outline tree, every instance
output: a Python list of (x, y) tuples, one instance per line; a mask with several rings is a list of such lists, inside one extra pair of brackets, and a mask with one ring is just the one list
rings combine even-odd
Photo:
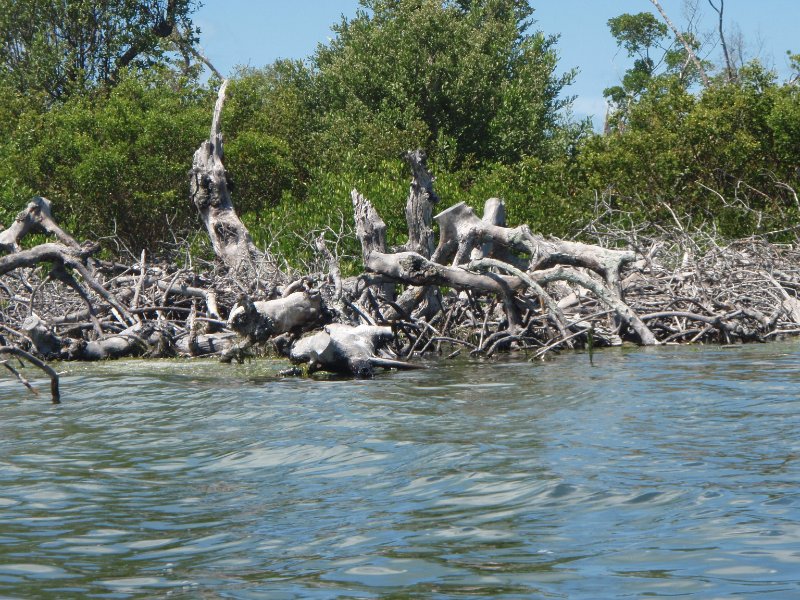
[(70, 229), (80, 236), (110, 236), (133, 248), (157, 248), (174, 233), (182, 234), (196, 218), (187, 201), (187, 164), (198, 142), (207, 132), (208, 92), (191, 81), (185, 81), (168, 68), (155, 68), (140, 76), (124, 75), (109, 93), (94, 97), (75, 96), (42, 112), (35, 107), (20, 111), (12, 135), (0, 141), (0, 213), (7, 220), (32, 195), (44, 195), (53, 199), (56, 216)]
[(640, 94), (646, 87), (656, 70), (657, 64), (651, 54), (655, 47), (660, 47), (668, 35), (667, 26), (660, 22), (649, 12), (634, 14), (625, 14), (609, 19), (608, 25), (612, 35), (617, 40), (617, 45), (625, 49), (629, 57), (634, 59), (634, 66), (625, 73), (621, 86), (614, 86), (604, 90), (604, 95), (617, 105), (621, 105), (627, 97)]
[(559, 113), (570, 101), (559, 96), (572, 77), (572, 72), (557, 76), (556, 38), (531, 30), (532, 10), (525, 1), (509, 0), (362, 0), (362, 8), (352, 20), (344, 20), (333, 28), (337, 36), (330, 44), (319, 47), (311, 62), (315, 74), (318, 110), (332, 139), (352, 148), (367, 145), (360, 157), (369, 153), (390, 156), (415, 145), (427, 147), (436, 160), (455, 165), (489, 161), (513, 161), (526, 155), (546, 153), (549, 140), (559, 125)]
[(737, 237), (772, 231), (785, 231), (787, 223), (797, 223), (799, 206), (795, 192), (800, 186), (796, 167), (800, 162), (800, 151), (796, 141), (800, 133), (800, 89), (788, 83), (779, 85), (775, 74), (754, 61), (738, 69), (736, 81), (717, 80), (709, 87), (693, 93), (674, 75), (657, 76), (628, 108), (624, 127), (612, 131), (609, 135), (595, 136), (583, 146), (580, 159), (590, 187), (608, 192), (618, 208), (636, 212), (639, 220), (673, 219), (666, 207), (697, 225), (703, 222), (725, 236)]
[[(710, 83), (704, 67), (702, 63), (698, 58), (695, 52), (694, 46), (691, 39), (685, 36), (673, 23), (657, 0), (651, 0), (651, 2), (656, 8), (662, 17), (674, 34), (676, 38), (683, 46), (689, 58), (695, 66), (699, 75), (702, 80), (706, 88)], [(721, 19), (721, 11), (720, 16)]]
[(633, 66), (625, 72), (621, 84), (604, 89), (604, 95), (614, 108), (606, 125), (606, 129), (623, 125), (630, 111), (631, 105), (639, 99), (651, 85), (658, 87), (663, 84), (656, 80), (661, 77), (673, 78), (687, 89), (706, 73), (690, 67), (695, 65), (686, 47), (693, 53), (699, 48), (699, 43), (691, 33), (682, 33), (680, 42), (670, 36), (668, 27), (649, 12), (635, 14), (624, 14), (608, 20), (608, 26), (619, 47), (625, 49), (629, 57), (634, 59)]
[(196, 6), (195, 0), (68, 0), (54, 2), (47, 0), (0, 0), (0, 77), (9, 80), (16, 89), (27, 94), (40, 94), (51, 101), (61, 99), (96, 86), (113, 84), (119, 80), (120, 71), (128, 67), (146, 66), (166, 61), (165, 52), (177, 42), (192, 45), (196, 33), (189, 18)]
[(718, 34), (722, 49), (725, 66), (726, 77), (728, 82), (733, 81), (736, 77), (736, 72), (729, 52), (724, 30), (724, 12), (725, 4), (724, 0), (719, 0), (719, 5), (715, 4), (713, 0), (708, 0), (708, 3), (717, 14), (718, 18)]

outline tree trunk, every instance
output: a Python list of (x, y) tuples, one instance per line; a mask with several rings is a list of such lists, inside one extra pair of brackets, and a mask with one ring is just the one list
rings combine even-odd
[(406, 154), (406, 159), (412, 170), (412, 179), (405, 211), (409, 234), (408, 242), (404, 246), (407, 251), (416, 252), (428, 258), (432, 255), (435, 245), (434, 233), (432, 227), (432, 220), (433, 208), (439, 199), (433, 189), (435, 179), (427, 168), (425, 154), (422, 150), (410, 151)]
[(191, 197), (200, 214), (216, 255), (240, 280), (252, 283), (266, 282), (267, 287), (276, 285), (284, 279), (272, 256), (261, 252), (255, 247), (249, 232), (236, 213), (229, 193), (227, 173), (224, 166), (223, 137), (221, 131), (221, 113), (224, 103), (228, 81), (224, 80), (220, 88), (212, 120), (210, 138), (203, 142), (195, 153), (190, 174), (190, 187)]

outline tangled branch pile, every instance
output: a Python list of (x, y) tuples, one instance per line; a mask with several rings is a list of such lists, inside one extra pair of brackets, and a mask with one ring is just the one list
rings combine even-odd
[[(463, 202), (433, 215), (438, 200), (422, 151), (407, 153), (412, 177), (406, 208), (408, 240), (402, 247), (387, 248), (385, 224), (369, 200), (354, 190), (352, 194), (356, 232), (363, 251), (364, 274), (342, 279), (337, 258), (320, 235), (315, 246), (325, 271), (298, 274), (281, 267), (277, 258), (256, 248), (230, 202), (219, 121), (226, 90), (222, 85), (209, 137), (195, 153), (190, 179), (191, 193), (219, 261), (191, 269), (141, 258), (128, 264), (97, 259), (97, 244), (79, 244), (52, 219), (49, 200), (35, 197), (0, 236), (0, 355), (6, 368), (27, 384), (8, 357), (15, 356), (47, 369), (42, 360), (97, 360), (131, 356), (217, 356), (224, 361), (238, 360), (267, 344), (301, 367), (287, 372), (331, 371), (369, 377), (376, 368), (418, 368), (412, 359), (428, 352), (490, 356), (501, 350), (522, 350), (540, 358), (557, 349), (622, 344), (625, 340), (640, 344), (764, 341), (779, 336), (800, 333), (800, 252), (754, 238), (724, 245), (679, 231), (658, 238), (593, 226), (587, 230), (597, 244), (544, 238), (524, 226), (506, 227), (504, 201), (488, 199), (481, 219)], [(59, 240), (22, 250), (19, 244), (28, 233), (44, 231)], [(58, 401), (57, 378), (50, 369), (54, 401)]]

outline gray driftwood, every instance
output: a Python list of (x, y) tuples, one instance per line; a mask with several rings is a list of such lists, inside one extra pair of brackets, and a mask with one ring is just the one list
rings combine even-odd
[(322, 331), (305, 336), (296, 342), (291, 349), (290, 358), (294, 364), (306, 364), (309, 372), (321, 371), (354, 375), (361, 378), (368, 378), (372, 376), (376, 367), (385, 368), (409, 369), (420, 368), (420, 366), (378, 355), (381, 349), (395, 337), (391, 328), (365, 325), (355, 326), (334, 323), (325, 326)]

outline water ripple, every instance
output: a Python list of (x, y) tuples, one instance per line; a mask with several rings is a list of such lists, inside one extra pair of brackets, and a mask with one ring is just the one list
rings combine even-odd
[(64, 404), (57, 408), (22, 394), (15, 383), (0, 379), (0, 595), (44, 598), (77, 597), (376, 598), (380, 597), (637, 598), (644, 596), (789, 598), (800, 595), (800, 471), (798, 346), (775, 344), (734, 349), (692, 348), (597, 352), (591, 368), (584, 354), (564, 355), (549, 363), (444, 361), (428, 371), (386, 374), (368, 382), (277, 380), (278, 362), (225, 367), (212, 362), (130, 361), (64, 367)]

